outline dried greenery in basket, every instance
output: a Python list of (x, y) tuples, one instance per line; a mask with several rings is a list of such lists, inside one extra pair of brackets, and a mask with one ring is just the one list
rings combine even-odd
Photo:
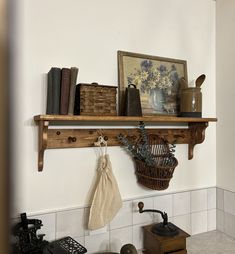
[[(141, 142), (138, 142), (134, 144), (129, 141), (124, 135), (120, 134), (118, 136), (119, 141), (124, 145), (126, 149), (132, 157), (141, 161), (145, 162), (147, 166), (155, 166), (156, 162), (155, 155), (151, 152), (149, 143), (148, 142), (148, 135), (143, 122), (141, 122), (139, 126), (138, 125), (140, 132), (140, 138)], [(174, 154), (172, 154), (176, 151), (174, 150), (175, 146), (174, 144), (170, 144), (169, 145), (167, 141), (165, 141), (169, 146), (169, 151), (168, 158), (173, 157), (174, 157)]]

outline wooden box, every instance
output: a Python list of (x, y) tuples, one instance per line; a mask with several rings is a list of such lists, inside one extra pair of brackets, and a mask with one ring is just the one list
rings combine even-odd
[(117, 92), (117, 87), (114, 86), (100, 85), (96, 83), (91, 83), (93, 84), (78, 84), (76, 87), (75, 103), (74, 114), (77, 115), (90, 115), (94, 116), (98, 115), (109, 116), (116, 116), (117, 114), (116, 100)]
[(161, 236), (157, 235), (152, 232), (152, 228), (154, 224), (146, 226), (143, 227), (144, 231), (144, 244), (145, 254), (187, 254), (186, 245), (186, 238), (190, 236), (190, 235), (181, 229), (179, 227), (179, 234), (175, 236)]

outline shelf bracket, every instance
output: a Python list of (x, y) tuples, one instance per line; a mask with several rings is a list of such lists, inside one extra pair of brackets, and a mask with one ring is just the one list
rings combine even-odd
[(46, 148), (47, 150), (48, 136), (48, 131), (49, 121), (39, 121), (39, 133), (38, 131), (39, 139), (39, 145), (38, 162), (38, 171), (42, 171), (43, 170), (44, 152)]
[(198, 144), (200, 144), (204, 141), (205, 137), (205, 130), (208, 126), (208, 122), (195, 122), (191, 123), (188, 123), (188, 127), (190, 132), (190, 139), (188, 145), (188, 158), (190, 161), (193, 157), (193, 154), (194, 146)]

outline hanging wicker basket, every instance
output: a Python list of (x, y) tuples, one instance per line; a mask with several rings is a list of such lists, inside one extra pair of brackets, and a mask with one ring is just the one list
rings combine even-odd
[[(168, 188), (169, 184), (174, 172), (175, 167), (179, 164), (176, 158), (175, 158), (170, 150), (168, 142), (162, 138), (156, 135), (150, 134), (147, 137), (147, 144), (148, 148), (152, 155), (154, 162), (154, 166), (148, 166), (146, 162), (138, 159), (134, 158), (137, 178), (138, 183), (148, 188), (156, 190), (164, 190)], [(137, 142), (137, 148), (143, 140), (142, 139)]]

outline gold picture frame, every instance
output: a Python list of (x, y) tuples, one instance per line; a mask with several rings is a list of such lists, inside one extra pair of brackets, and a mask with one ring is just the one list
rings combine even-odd
[(139, 89), (142, 111), (143, 115), (179, 115), (179, 79), (183, 77), (187, 82), (187, 62), (184, 60), (174, 59), (130, 52), (122, 51), (118, 51), (118, 79), (119, 111), (119, 115), (123, 115), (124, 109), (124, 98), (125, 90), (128, 86), (128, 84), (134, 84)]

